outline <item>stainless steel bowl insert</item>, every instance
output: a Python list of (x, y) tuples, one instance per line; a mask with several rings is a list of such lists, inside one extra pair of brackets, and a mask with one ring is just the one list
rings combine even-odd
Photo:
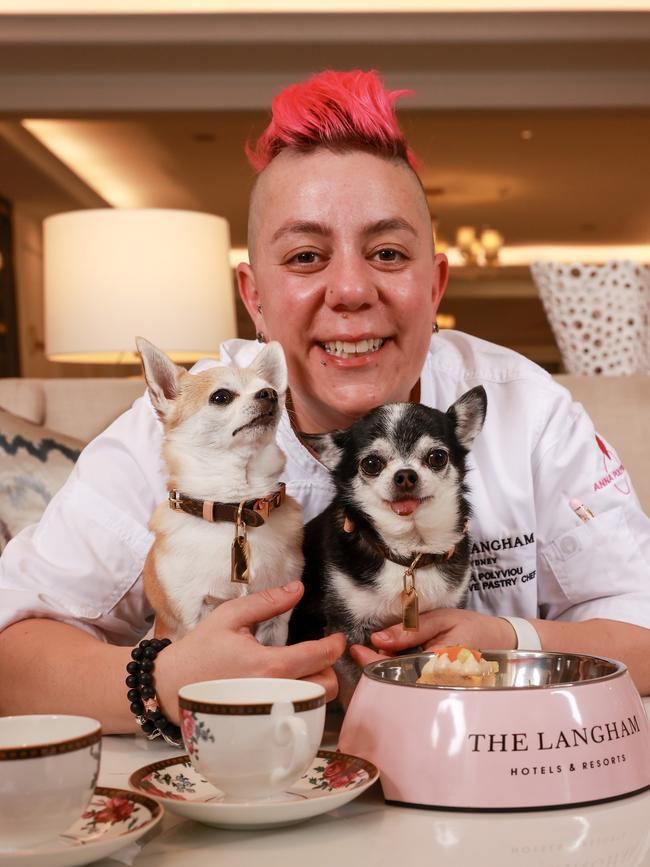
[(469, 687), (416, 684), (424, 666), (434, 654), (427, 652), (397, 657), (372, 663), (364, 669), (365, 676), (377, 681), (398, 685), (425, 689), (488, 690), (536, 689), (563, 686), (577, 686), (621, 676), (627, 669), (623, 663), (610, 659), (585, 655), (549, 652), (485, 650), (481, 652), (484, 659), (499, 662), (499, 669), (494, 686)]

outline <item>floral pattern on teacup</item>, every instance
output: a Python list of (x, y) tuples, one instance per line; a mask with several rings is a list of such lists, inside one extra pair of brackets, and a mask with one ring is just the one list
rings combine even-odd
[(95, 796), (92, 800), (89, 808), (82, 815), (82, 819), (88, 820), (83, 826), (81, 830), (85, 832), (97, 831), (97, 825), (104, 824), (117, 825), (125, 822), (125, 830), (130, 831), (138, 825), (140, 820), (140, 807), (134, 801), (120, 797), (113, 797)]
[(346, 757), (340, 756), (312, 767), (303, 777), (314, 789), (329, 791), (344, 789), (361, 784), (369, 778), (368, 772)]
[(197, 760), (199, 755), (199, 740), (215, 742), (215, 738), (203, 720), (199, 720), (195, 712), (182, 708), (181, 711), (181, 729), (184, 742), (189, 754)]

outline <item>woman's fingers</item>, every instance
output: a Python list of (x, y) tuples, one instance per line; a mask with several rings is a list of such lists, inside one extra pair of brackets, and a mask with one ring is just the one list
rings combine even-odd
[(388, 658), (388, 656), (380, 654), (367, 647), (360, 645), (352, 645), (349, 652), (353, 659), (359, 666), (363, 667), (373, 662)]
[(448, 624), (442, 622), (438, 611), (431, 611), (420, 616), (420, 627), (416, 630), (405, 630), (401, 624), (397, 624), (382, 631), (371, 634), (371, 642), (381, 651), (394, 652), (421, 645), (436, 639), (437, 636), (443, 633), (449, 628)]
[(254, 593), (226, 602), (219, 606), (211, 616), (218, 618), (221, 625), (236, 630), (240, 630), (270, 619), (289, 610), (295, 606), (301, 597), (304, 590), (304, 586), (301, 581), (295, 581), (286, 585)]
[(428, 649), (442, 646), (462, 644), (473, 648), (512, 648), (515, 643), (514, 631), (508, 622), (499, 617), (462, 609), (438, 609), (421, 614), (419, 630), (407, 631), (399, 624), (372, 635), (371, 642), (382, 652), (396, 652), (420, 645)]
[(337, 633), (318, 640), (302, 642), (294, 645), (271, 648), (267, 660), (270, 669), (266, 675), (293, 678), (305, 678), (322, 671), (332, 666), (345, 650), (346, 643), (343, 633)]

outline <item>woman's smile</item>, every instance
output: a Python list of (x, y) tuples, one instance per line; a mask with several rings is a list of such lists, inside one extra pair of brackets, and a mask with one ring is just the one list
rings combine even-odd
[(319, 344), (328, 354), (343, 358), (357, 357), (374, 353), (381, 349), (387, 338), (367, 338), (360, 340), (353, 341), (345, 340), (332, 340)]
[(332, 361), (342, 366), (359, 366), (376, 359), (383, 348), (390, 339), (384, 336), (383, 338), (368, 338), (356, 341), (344, 340), (330, 340), (326, 342), (318, 342), (317, 346), (328, 357), (328, 361)]

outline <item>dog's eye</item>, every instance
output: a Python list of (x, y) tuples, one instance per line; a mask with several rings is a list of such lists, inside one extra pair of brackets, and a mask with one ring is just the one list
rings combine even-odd
[(365, 475), (372, 476), (378, 476), (384, 468), (385, 464), (383, 460), (376, 455), (369, 455), (362, 459), (360, 463), (360, 469)]
[(227, 389), (219, 389), (212, 394), (209, 399), (209, 403), (224, 406), (232, 402), (234, 397), (234, 393)]
[(431, 469), (438, 470), (442, 469), (447, 465), (449, 458), (448, 453), (443, 449), (433, 449), (427, 454), (426, 462)]

